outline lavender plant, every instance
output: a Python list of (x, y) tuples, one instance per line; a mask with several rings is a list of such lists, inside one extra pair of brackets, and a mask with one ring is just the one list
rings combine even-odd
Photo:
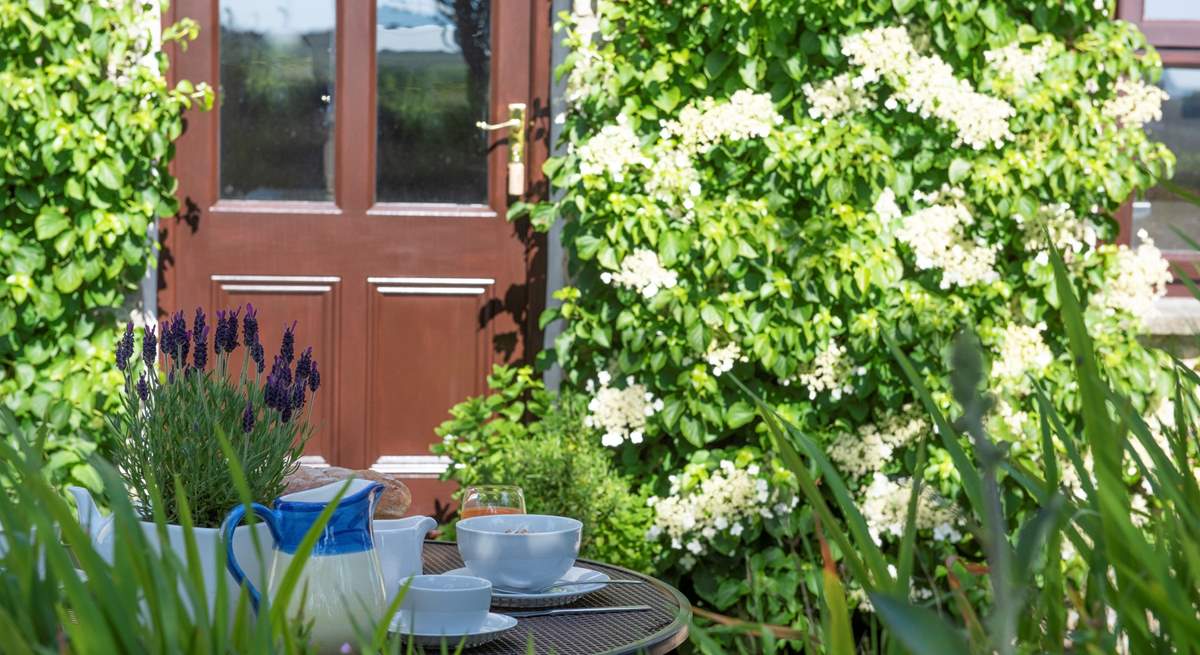
[[(281, 346), (268, 372), (255, 309), (249, 305), (216, 313), (216, 328), (210, 331), (207, 315), (197, 307), (190, 330), (182, 311), (155, 327), (142, 330), (140, 358), (134, 358), (135, 329), (129, 324), (116, 349), (116, 365), (124, 375), (123, 410), (109, 421), (115, 444), (112, 457), (144, 519), (153, 520), (154, 498), (161, 498), (161, 509), (168, 522), (177, 523), (180, 518), (178, 491), (185, 493), (196, 527), (217, 527), (229, 509), (241, 502), (230, 472), (230, 465), (215, 436), (219, 430), (228, 435), (255, 502), (268, 503), (283, 491), (285, 477), (296, 469), (307, 439), (311, 436), (311, 401), (320, 387), (320, 372), (309, 347), (296, 357), (295, 323), (284, 328)], [(241, 345), (241, 373), (232, 375), (230, 362)], [(173, 480), (178, 476), (180, 486), (164, 485), (153, 491), (151, 481)], [(237, 338), (241, 319), (242, 339)]]

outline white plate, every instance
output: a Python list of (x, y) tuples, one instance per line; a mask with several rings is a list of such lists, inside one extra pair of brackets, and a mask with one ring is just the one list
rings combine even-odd
[[(558, 582), (594, 581), (593, 584), (565, 586), (559, 589), (552, 588), (548, 591), (534, 594), (493, 591), (492, 600), (492, 607), (515, 608), (538, 608), (562, 606), (573, 602), (586, 595), (604, 589), (610, 579), (608, 575), (602, 572), (575, 566), (560, 578)], [(446, 572), (445, 575), (475, 575), (465, 567)]]
[(489, 613), (480, 629), (467, 634), (456, 634), (406, 633), (398, 630), (404, 610), (401, 610), (393, 620), (390, 628), (392, 632), (400, 636), (406, 645), (410, 638), (415, 645), (421, 647), (440, 647), (444, 642), (448, 648), (456, 649), (461, 641), (463, 648), (471, 648), (485, 644), (497, 638), (518, 624), (518, 619), (503, 614)]

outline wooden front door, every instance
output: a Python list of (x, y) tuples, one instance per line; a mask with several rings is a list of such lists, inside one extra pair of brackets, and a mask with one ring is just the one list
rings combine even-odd
[(433, 481), (446, 464), (429, 455), (434, 429), (452, 404), (484, 391), (484, 378), (493, 363), (521, 360), (537, 348), (536, 314), (544, 292), (544, 265), (536, 239), (504, 219), (508, 203), (509, 131), (481, 132), (476, 121), (504, 122), (510, 102), (527, 104), (524, 196), (538, 196), (545, 183), (539, 176), (548, 138), (550, 1), (541, 0), (176, 0), (166, 22), (189, 16), (200, 24), (200, 37), (184, 51), (172, 51), (172, 77), (210, 84), (218, 93), (212, 112), (189, 112), (174, 164), (181, 210), (176, 218), (162, 221), (160, 313), (203, 306), (209, 310), (252, 303), (258, 311), (267, 352), (277, 347), (283, 325), (298, 320), (297, 344), (312, 345), (326, 383), (314, 409), (318, 430), (307, 448), (307, 462), (394, 472), (410, 479), (417, 511), (432, 512), (434, 496), (444, 499), (449, 489)]

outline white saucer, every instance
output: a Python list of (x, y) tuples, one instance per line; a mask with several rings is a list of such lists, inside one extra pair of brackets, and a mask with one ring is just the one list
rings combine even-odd
[[(538, 608), (562, 606), (573, 602), (586, 595), (600, 590), (606, 587), (610, 577), (602, 572), (575, 566), (560, 578), (558, 582), (594, 581), (594, 584), (571, 585), (534, 594), (493, 590), (492, 601), (493, 607), (512, 608)], [(474, 575), (467, 567), (445, 572), (445, 575)]]
[(438, 634), (423, 632), (406, 633), (398, 629), (405, 610), (400, 610), (390, 625), (390, 631), (400, 636), (406, 645), (410, 638), (414, 645), (421, 647), (440, 647), (444, 642), (448, 648), (457, 648), (461, 641), (463, 648), (470, 648), (482, 645), (495, 639), (518, 624), (518, 619), (503, 614), (489, 613), (484, 623), (478, 630), (463, 634)]

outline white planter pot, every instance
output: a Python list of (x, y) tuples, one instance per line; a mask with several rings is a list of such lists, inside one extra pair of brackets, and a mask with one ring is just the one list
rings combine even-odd
[[(230, 574), (218, 564), (219, 549), (223, 548), (220, 528), (193, 528), (193, 534), (198, 552), (209, 612), (213, 611), (216, 606), (218, 575), (223, 576), (230, 620), (235, 616), (240, 588)], [(273, 554), (273, 542), (268, 528), (260, 523), (253, 526), (242, 526), (235, 531), (234, 550), (245, 571), (247, 578), (258, 588), (265, 588)], [(115, 532), (112, 518), (101, 515), (89, 492), (79, 487), (69, 487), (77, 503), (81, 524), (88, 533), (98, 554), (109, 564), (115, 560)], [(182, 525), (167, 525), (167, 545), (186, 567), (187, 561), (187, 549)], [(150, 546), (160, 553), (161, 544), (157, 525), (151, 522), (141, 522), (140, 526)], [(252, 530), (257, 533), (261, 557), (256, 552)], [(181, 582), (181, 593), (184, 588)]]

